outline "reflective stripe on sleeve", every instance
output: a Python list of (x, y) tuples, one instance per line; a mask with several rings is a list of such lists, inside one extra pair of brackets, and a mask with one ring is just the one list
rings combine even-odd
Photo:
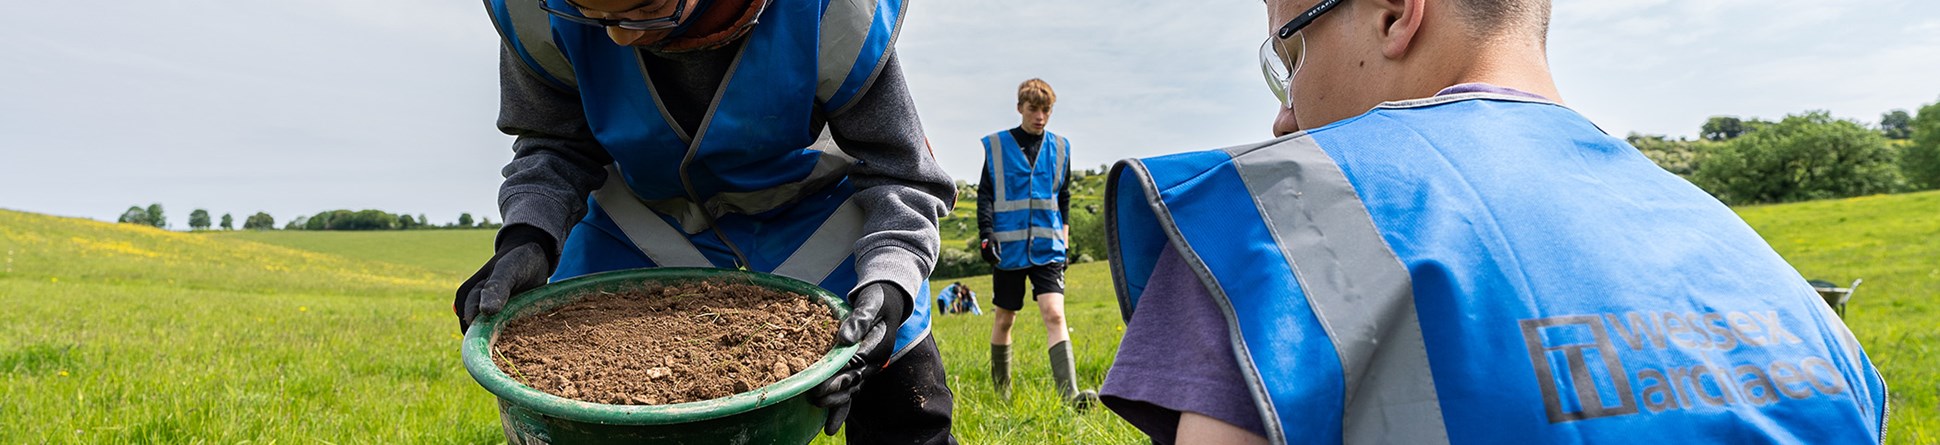
[(1339, 355), (1345, 383), (1342, 439), (1346, 444), (1375, 443), (1447, 444), (1448, 440), (1416, 310), (1409, 272), (1384, 241), (1367, 210), (1337, 164), (1312, 138), (1303, 136), (1263, 145), (1228, 149), (1236, 168), (1282, 252), (1291, 265), (1313, 311), (1317, 315)]

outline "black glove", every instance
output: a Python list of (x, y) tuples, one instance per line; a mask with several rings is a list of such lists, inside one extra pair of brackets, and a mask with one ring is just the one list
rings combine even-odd
[(864, 381), (882, 370), (893, 353), (895, 332), (908, 317), (910, 297), (889, 282), (874, 282), (858, 289), (849, 299), (852, 307), (850, 314), (841, 321), (835, 336), (836, 347), (858, 345), (857, 352), (841, 370), (827, 380), (809, 391), (811, 404), (830, 409), (823, 432), (832, 436), (846, 419), (853, 397)]
[(552, 257), (551, 238), (539, 229), (524, 225), (513, 225), (501, 230), (497, 242), (497, 253), (457, 289), (453, 309), (459, 320), (462, 334), (477, 317), (495, 314), (503, 308), (511, 296), (544, 284), (551, 273), (556, 260)]
[(981, 240), (980, 248), (983, 259), (988, 263), (994, 266), (1001, 262), (1001, 258), (998, 252), (998, 247), (997, 243), (992, 241), (987, 237)]

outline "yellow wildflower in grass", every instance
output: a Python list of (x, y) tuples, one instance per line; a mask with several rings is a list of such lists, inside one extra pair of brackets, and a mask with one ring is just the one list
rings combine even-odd
[(70, 240), (91, 252), (107, 252), (125, 255), (158, 258), (163, 256), (159, 253), (138, 247), (129, 242), (117, 240), (100, 240), (77, 237), (71, 237)]

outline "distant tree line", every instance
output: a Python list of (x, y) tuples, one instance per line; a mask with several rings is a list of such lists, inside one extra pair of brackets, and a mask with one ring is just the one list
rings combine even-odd
[[(355, 211), (339, 209), (320, 212), (314, 215), (297, 217), (284, 225), (283, 230), (390, 230), (500, 228), (503, 224), (493, 222), (488, 218), (482, 218), (476, 221), (470, 213), (462, 213), (455, 221), (440, 225), (430, 224), (424, 214), (413, 216), (406, 214), (396, 214), (370, 209)], [(150, 226), (167, 229), (171, 228), (161, 204), (156, 203), (145, 206), (132, 206), (119, 217), (117, 222)], [(188, 220), (189, 229), (196, 231), (217, 230), (235, 230), (232, 214), (221, 214), (219, 225), (214, 225), (211, 213), (204, 209), (195, 209), (190, 214)], [(244, 220), (242, 230), (276, 230), (276, 220), (268, 213), (259, 211)]]
[(356, 210), (339, 209), (320, 212), (314, 215), (300, 216), (290, 221), (284, 226), (284, 230), (325, 230), (348, 231), (442, 229), (500, 228), (502, 224), (492, 222), (489, 218), (484, 218), (475, 223), (471, 213), (462, 213), (455, 222), (438, 225), (431, 224), (425, 215), (394, 214), (374, 209)]
[(1777, 122), (1728, 116), (1711, 117), (1700, 127), (1699, 140), (1673, 139), (1660, 135), (1631, 134), (1625, 139), (1662, 168), (1686, 179), (1726, 203), (1735, 205), (1787, 202), (1940, 189), (1940, 102), (1922, 107), (1916, 114), (1897, 109), (1883, 114), (1877, 127), (1851, 119), (1835, 118), (1823, 110), (1785, 116)]

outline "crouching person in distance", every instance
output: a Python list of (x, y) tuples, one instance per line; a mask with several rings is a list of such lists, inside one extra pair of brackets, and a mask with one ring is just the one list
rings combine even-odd
[(1105, 404), (1161, 443), (1879, 443), (1887, 417), (1885, 384), (1849, 331), (1799, 274), (1728, 208), (1561, 104), (1543, 52), (1550, 3), (1545, 0), (1267, 0), (1270, 31), (1261, 60), (1283, 105), (1273, 127), (1278, 139), (1244, 146), (1121, 162), (1112, 170), (1106, 200), (1113, 273), (1128, 327), (1103, 389)]
[(496, 238), (496, 255), (458, 290), (455, 308), (462, 326), (501, 309), (509, 296), (547, 282), (603, 271), (651, 267), (741, 268), (799, 278), (846, 296), (854, 310), (838, 327), (837, 344), (859, 344), (858, 359), (809, 393), (816, 404), (829, 407), (828, 434), (848, 420), (847, 438), (854, 443), (950, 443), (951, 396), (930, 328), (927, 277), (938, 253), (937, 219), (954, 199), (954, 187), (929, 152), (892, 45), (906, 1), (864, 3), (822, 0), (487, 0), (487, 7), (503, 39), (499, 128), (517, 137), (499, 196), (505, 225)]

